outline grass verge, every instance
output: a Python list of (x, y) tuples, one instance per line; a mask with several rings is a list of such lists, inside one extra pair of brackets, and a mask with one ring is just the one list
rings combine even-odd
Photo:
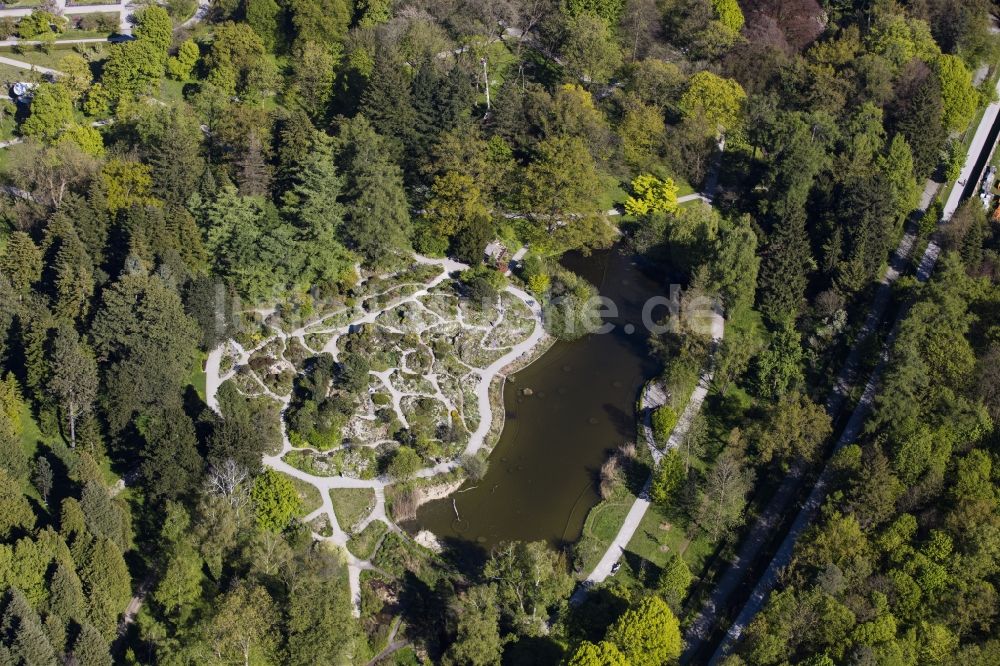
[(329, 491), (335, 514), (339, 523), (345, 531), (350, 532), (352, 527), (369, 514), (375, 504), (375, 491), (370, 488), (338, 488)]
[(381, 539), (388, 529), (385, 523), (379, 520), (374, 520), (359, 534), (348, 541), (347, 548), (354, 556), (360, 559), (369, 559), (374, 553)]

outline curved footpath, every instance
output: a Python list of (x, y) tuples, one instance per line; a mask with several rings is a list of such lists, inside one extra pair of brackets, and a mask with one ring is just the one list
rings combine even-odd
[[(633, 536), (650, 505), (648, 493), (653, 478), (651, 473), (639, 495), (634, 502), (617, 534), (594, 569), (579, 586), (571, 598), (571, 602), (580, 603), (584, 599), (589, 588), (604, 581), (610, 575), (614, 564), (619, 560)], [(667, 443), (666, 450), (677, 448), (688, 432), (706, 397), (714, 375), (714, 362), (710, 360), (708, 367), (702, 375)], [(722, 339), (724, 334), (724, 319), (721, 314), (713, 313), (711, 317), (711, 325), (710, 334), (715, 348)], [(646, 442), (652, 453), (655, 467), (664, 453), (646, 436)]]
[[(388, 478), (362, 479), (339, 476), (315, 476), (292, 466), (283, 460), (283, 456), (294, 449), (288, 437), (284, 415), (290, 401), (290, 396), (278, 396), (262, 385), (262, 392), (282, 404), (281, 417), (282, 447), (278, 454), (265, 456), (263, 462), (269, 467), (312, 485), (321, 495), (322, 505), (302, 520), (307, 523), (323, 515), (328, 518), (332, 534), (325, 536), (313, 532), (313, 539), (331, 542), (342, 547), (346, 559), (355, 616), (359, 615), (361, 571), (373, 567), (369, 561), (357, 558), (347, 550), (348, 535), (338, 521), (331, 501), (330, 490), (342, 488), (372, 488), (376, 497), (375, 507), (358, 525), (366, 525), (377, 519), (399, 534), (403, 532), (386, 514), (384, 488), (392, 483)], [(491, 383), (506, 367), (534, 349), (546, 336), (542, 323), (542, 311), (538, 301), (522, 290), (509, 285), (505, 290), (526, 304), (534, 316), (535, 325), (530, 335), (485, 369), (477, 372), (481, 378), (475, 389), (480, 417), (476, 430), (472, 433), (463, 453), (468, 456), (477, 453), (485, 444), (493, 419), (490, 391)], [(297, 338), (302, 343), (307, 331), (322, 323), (322, 319), (288, 333), (275, 329), (275, 334), (248, 351), (238, 347), (240, 359), (228, 373), (220, 374), (220, 365), (225, 344), (211, 351), (206, 362), (206, 402), (214, 411), (219, 412), (217, 393), (221, 384), (233, 376), (236, 368), (245, 364), (253, 353), (275, 339)], [(428, 294), (429, 290), (449, 277), (451, 273), (468, 269), (466, 264), (447, 259), (435, 259), (417, 256), (417, 263), (441, 266), (442, 272), (419, 290), (329, 331), (333, 336), (322, 351), (335, 353), (336, 340), (356, 325), (373, 322), (383, 313)], [(454, 459), (416, 472), (417, 478), (429, 478), (455, 470), (458, 463)]]

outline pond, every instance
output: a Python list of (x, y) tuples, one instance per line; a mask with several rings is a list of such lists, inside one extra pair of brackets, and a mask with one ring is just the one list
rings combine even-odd
[(486, 548), (506, 540), (545, 540), (558, 547), (578, 540), (588, 511), (598, 502), (597, 485), (599, 471), (609, 452), (626, 442), (635, 441), (635, 404), (643, 383), (660, 369), (648, 353), (646, 328), (642, 324), (642, 306), (652, 296), (667, 296), (660, 282), (640, 270), (636, 256), (617, 248), (586, 256), (567, 256), (563, 264), (595, 284), (602, 295), (613, 300), (619, 315), (605, 320), (613, 325), (611, 333), (593, 334), (572, 342), (558, 342), (532, 364), (509, 378), (504, 390), (505, 424), (500, 440), (491, 455), (489, 469), (482, 481), (468, 482), (450, 497), (425, 504), (418, 511), (415, 528), (430, 530), (442, 540), (455, 539), (474, 542)]

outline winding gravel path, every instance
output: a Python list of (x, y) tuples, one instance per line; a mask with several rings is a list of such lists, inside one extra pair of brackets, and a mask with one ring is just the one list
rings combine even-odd
[[(277, 454), (265, 456), (263, 462), (269, 467), (312, 485), (320, 492), (322, 505), (304, 518), (305, 523), (326, 514), (331, 528), (330, 537), (313, 532), (313, 539), (329, 541), (342, 547), (346, 558), (355, 617), (359, 615), (361, 570), (371, 568), (371, 562), (354, 557), (346, 548), (349, 537), (336, 516), (330, 496), (330, 490), (344, 488), (372, 488), (376, 498), (374, 509), (358, 525), (366, 526), (375, 520), (383, 521), (389, 529), (402, 535), (402, 531), (387, 515), (385, 505), (385, 487), (393, 482), (389, 478), (362, 479), (340, 476), (316, 476), (294, 467), (282, 459), (293, 447), (288, 437), (285, 416), (291, 396), (276, 395), (254, 375), (262, 392), (282, 405), (281, 416), (282, 448)], [(463, 455), (473, 455), (483, 447), (493, 421), (490, 388), (492, 382), (506, 367), (534, 349), (546, 336), (542, 323), (541, 305), (530, 295), (514, 286), (506, 286), (506, 292), (523, 302), (529, 309), (534, 320), (533, 330), (527, 338), (509, 348), (505, 354), (485, 368), (475, 370), (480, 378), (474, 390), (478, 404), (479, 421), (464, 450)], [(234, 376), (237, 368), (246, 365), (253, 354), (274, 341), (294, 338), (304, 343), (304, 335), (315, 330), (321, 319), (289, 333), (274, 329), (275, 334), (259, 343), (252, 349), (246, 349), (231, 340), (211, 351), (206, 359), (206, 404), (215, 411), (219, 411), (217, 393), (222, 384)], [(448, 259), (435, 259), (417, 256), (416, 263), (441, 266), (442, 271), (422, 288), (385, 306), (357, 317), (348, 324), (324, 331), (333, 335), (322, 351), (336, 354), (336, 340), (357, 325), (374, 323), (380, 315), (408, 303), (416, 302), (453, 273), (467, 269), (468, 265)], [(452, 471), (458, 464), (455, 459), (416, 472), (416, 478), (429, 478)], [(400, 416), (399, 401), (403, 394), (390, 385), (389, 376), (399, 368), (392, 368), (384, 372), (372, 372), (390, 389), (394, 408)], [(229, 371), (222, 373), (220, 367), (226, 344), (232, 345), (239, 359)], [(462, 325), (468, 328), (481, 328), (466, 324)], [(479, 343), (485, 347), (483, 338)], [(436, 382), (432, 382), (439, 392)]]

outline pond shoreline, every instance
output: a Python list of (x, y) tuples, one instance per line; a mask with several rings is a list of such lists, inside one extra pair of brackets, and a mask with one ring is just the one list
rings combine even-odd
[[(651, 297), (665, 295), (661, 274), (652, 278), (637, 255), (620, 245), (612, 249), (593, 253), (590, 257), (567, 256), (563, 265), (595, 285), (601, 294), (617, 303), (619, 314), (606, 320), (613, 324), (611, 332), (567, 342), (551, 338), (495, 377), (502, 385), (490, 390), (495, 420), (484, 445), (490, 447), (489, 466), (484, 478), (451, 495), (452, 500), (425, 502), (407, 529), (431, 531), (441, 540), (457, 539), (487, 547), (505, 540), (544, 540), (561, 547), (577, 540), (587, 513), (598, 500), (596, 478), (608, 452), (636, 439), (635, 405), (643, 385), (660, 370), (657, 361), (650, 357), (641, 320), (642, 305)], [(515, 390), (505, 385), (509, 379)]]

